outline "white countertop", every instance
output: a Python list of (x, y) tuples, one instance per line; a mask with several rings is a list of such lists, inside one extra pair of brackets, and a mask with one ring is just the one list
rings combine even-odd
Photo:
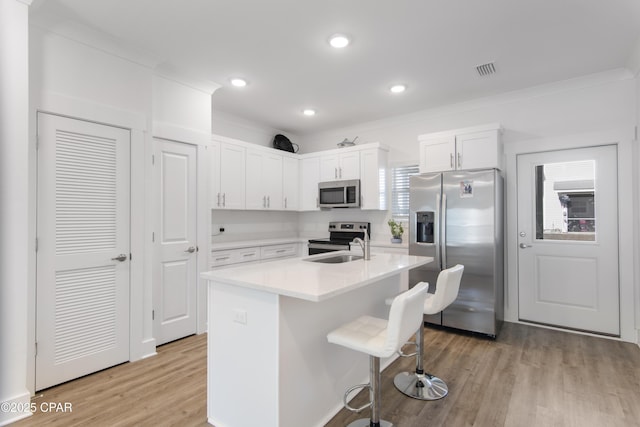
[(352, 251), (339, 251), (298, 258), (291, 258), (259, 264), (243, 265), (201, 273), (202, 278), (211, 281), (269, 292), (310, 301), (319, 302), (375, 282), (379, 280), (434, 261), (432, 257), (423, 257), (400, 254), (380, 253), (372, 254), (371, 260), (365, 261), (361, 259), (349, 262), (334, 264), (307, 261), (307, 259), (325, 258), (342, 254), (355, 255)]

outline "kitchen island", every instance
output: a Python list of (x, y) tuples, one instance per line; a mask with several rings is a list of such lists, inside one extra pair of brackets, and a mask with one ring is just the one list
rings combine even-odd
[[(208, 282), (208, 387), (207, 406), (208, 422), (218, 427), (256, 426), (277, 427), (323, 426), (342, 408), (342, 395), (349, 386), (368, 381), (368, 356), (326, 342), (327, 333), (346, 322), (365, 314), (386, 318), (388, 313), (385, 299), (407, 289), (406, 271), (431, 262), (433, 258), (381, 253), (374, 254), (369, 261), (361, 259), (340, 263), (313, 262), (338, 255), (361, 255), (356, 251), (342, 251), (211, 271), (201, 274)], [(392, 362), (391, 358), (381, 362), (383, 367)]]

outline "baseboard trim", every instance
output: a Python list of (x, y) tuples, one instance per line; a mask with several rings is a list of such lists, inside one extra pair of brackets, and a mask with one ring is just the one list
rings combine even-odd
[(0, 405), (2, 405), (0, 412), (0, 426), (4, 426), (28, 417), (32, 415), (30, 408), (30, 395), (28, 391), (25, 392), (17, 396), (7, 399), (2, 399)]

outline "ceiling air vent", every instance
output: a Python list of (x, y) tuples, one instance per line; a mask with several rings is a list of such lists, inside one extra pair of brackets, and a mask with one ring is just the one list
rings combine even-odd
[(490, 63), (487, 63), (476, 66), (476, 70), (478, 74), (482, 77), (490, 75), (495, 73), (496, 71), (495, 66), (493, 62), (488, 62)]

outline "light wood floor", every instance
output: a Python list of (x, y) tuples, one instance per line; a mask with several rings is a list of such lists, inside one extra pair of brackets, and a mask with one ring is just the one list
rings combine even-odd
[[(451, 393), (440, 401), (424, 402), (405, 397), (393, 388), (392, 379), (395, 373), (414, 368), (414, 359), (399, 359), (383, 373), (382, 417), (401, 427), (453, 426), (506, 427), (551, 426), (601, 427), (608, 426), (640, 426), (640, 348), (632, 344), (550, 330), (524, 325), (505, 323), (497, 341), (428, 328), (425, 334), (426, 349), (425, 366), (448, 383)], [(44, 391), (33, 402), (72, 402), (73, 413), (55, 415), (39, 412), (13, 426), (206, 426), (206, 334), (188, 338), (160, 347), (156, 357), (115, 367)], [(342, 427), (360, 416), (343, 410), (327, 426)], [(352, 403), (356, 405), (366, 397), (362, 393)], [(252, 401), (248, 399), (244, 403), (250, 411)], [(363, 363), (369, 362), (363, 355)]]

